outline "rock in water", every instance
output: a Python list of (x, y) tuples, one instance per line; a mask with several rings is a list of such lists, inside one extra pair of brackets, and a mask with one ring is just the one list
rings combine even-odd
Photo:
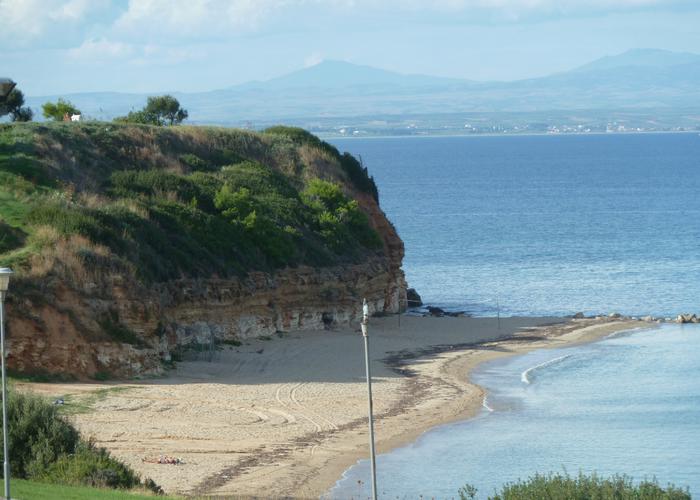
[(441, 317), (445, 315), (445, 311), (442, 308), (433, 306), (427, 306), (427, 309), (430, 315), (435, 316)]
[(412, 288), (408, 288), (406, 294), (407, 300), (407, 304), (408, 308), (419, 307), (423, 305), (422, 300), (416, 289)]

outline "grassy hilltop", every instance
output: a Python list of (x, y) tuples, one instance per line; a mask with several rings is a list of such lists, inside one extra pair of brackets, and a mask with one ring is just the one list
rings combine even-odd
[(59, 241), (72, 241), (76, 259), (102, 268), (133, 272), (143, 283), (188, 277), (222, 277), (303, 264), (321, 266), (358, 261), (370, 253), (381, 251), (382, 243), (355, 197), (377, 197), (376, 185), (357, 160), (298, 128), (275, 127), (262, 133), (207, 127), (160, 127), (91, 122), (85, 123), (0, 124), (0, 265), (11, 266), (31, 275), (44, 272)]

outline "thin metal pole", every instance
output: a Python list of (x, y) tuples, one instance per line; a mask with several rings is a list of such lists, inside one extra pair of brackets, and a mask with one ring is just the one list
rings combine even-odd
[(500, 301), (498, 297), (497, 296), (496, 302), (497, 300), (497, 313), (498, 331), (500, 332), (501, 327), (500, 322)]
[(2, 359), (1, 363), (2, 383), (2, 407), (3, 429), (3, 447), (4, 469), (4, 491), (5, 499), (10, 500), (10, 469), (8, 443), (8, 429), (7, 406), (7, 394), (5, 358), (5, 340), (4, 317), (4, 306), (5, 292), (0, 291), (0, 348)]
[(368, 393), (368, 416), (369, 428), (370, 450), (372, 485), (372, 499), (377, 500), (377, 486), (376, 469), (375, 450), (374, 437), (373, 414), (373, 408), (371, 384), (371, 374), (369, 348), (369, 340), (367, 328), (368, 324), (368, 305), (365, 298), (363, 301), (363, 318), (361, 326), (364, 342), (365, 354), (366, 374)]

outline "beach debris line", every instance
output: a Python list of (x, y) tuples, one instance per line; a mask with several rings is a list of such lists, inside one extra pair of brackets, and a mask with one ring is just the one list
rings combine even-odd
[(157, 457), (144, 457), (142, 460), (143, 463), (165, 464), (172, 465), (181, 465), (185, 463), (182, 459), (178, 457), (174, 457), (166, 455), (160, 455)]

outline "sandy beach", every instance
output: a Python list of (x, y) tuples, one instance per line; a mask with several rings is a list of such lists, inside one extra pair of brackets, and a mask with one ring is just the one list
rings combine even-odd
[[(257, 340), (218, 352), (213, 362), (182, 362), (164, 379), (98, 384), (17, 384), (24, 388), (66, 399), (66, 409), (80, 430), (145, 476), (153, 479), (169, 493), (243, 497), (278, 497), (317, 498), (333, 486), (346, 468), (368, 455), (363, 347), (360, 333), (349, 328), (322, 332), (294, 332), (267, 340)], [(484, 361), (542, 348), (550, 348), (593, 340), (613, 332), (648, 325), (643, 322), (612, 318), (565, 320), (558, 318), (465, 318), (402, 317), (400, 328), (397, 317), (372, 318), (370, 326), (377, 447), (380, 453), (410, 442), (431, 427), (469, 417), (481, 410), (484, 393), (468, 380), (469, 371)], [(184, 462), (178, 466), (143, 462), (161, 455), (176, 456)]]

